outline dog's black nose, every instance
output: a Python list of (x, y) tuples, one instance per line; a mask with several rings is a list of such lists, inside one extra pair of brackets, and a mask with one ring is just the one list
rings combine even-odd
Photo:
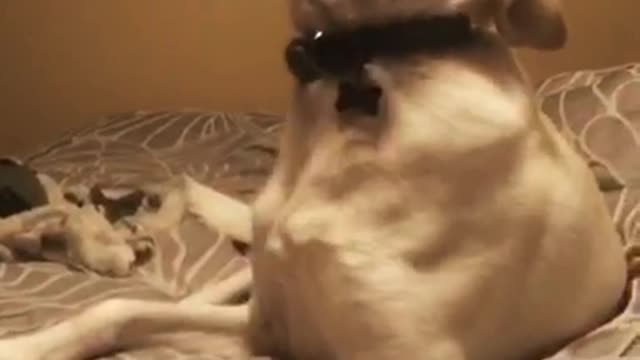
[(285, 51), (286, 62), (290, 71), (296, 78), (300, 82), (304, 84), (317, 80), (321, 77), (321, 71), (315, 62), (314, 57), (311, 53), (310, 45), (304, 39), (295, 39), (290, 42)]

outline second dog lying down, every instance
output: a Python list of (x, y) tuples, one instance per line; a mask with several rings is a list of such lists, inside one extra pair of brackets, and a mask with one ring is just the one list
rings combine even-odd
[[(92, 308), (77, 317), (42, 332), (0, 342), (0, 358), (32, 360), (62, 360), (86, 358), (101, 352), (144, 344), (155, 334), (173, 335), (183, 330), (197, 330), (212, 334), (243, 334), (251, 353), (285, 359), (393, 360), (517, 360), (539, 357), (541, 353), (601, 323), (614, 312), (625, 287), (626, 273), (623, 251), (593, 177), (586, 165), (537, 110), (531, 89), (505, 43), (547, 48), (562, 46), (566, 36), (560, 8), (555, 0), (291, 0), (294, 24), (303, 37), (290, 48), (290, 65), (298, 80), (275, 171), (251, 209), (194, 182), (185, 181), (188, 208), (213, 226), (251, 244), (252, 296), (249, 306), (221, 306), (212, 304), (248, 284), (248, 276), (210, 295), (176, 305), (123, 299)], [(446, 33), (459, 40), (454, 47), (436, 39)], [(171, 345), (188, 347), (194, 341), (185, 336)], [(408, 28), (421, 31), (402, 38)]]

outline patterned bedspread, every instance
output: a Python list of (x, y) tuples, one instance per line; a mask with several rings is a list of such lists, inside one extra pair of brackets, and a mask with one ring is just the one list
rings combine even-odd
[[(78, 184), (90, 186), (97, 184), (126, 187), (169, 180), (172, 176), (184, 173), (227, 194), (246, 201), (251, 199), (270, 171), (276, 152), (277, 134), (281, 122), (278, 117), (261, 114), (233, 114), (182, 111), (178, 112), (140, 112), (112, 115), (96, 126), (69, 136), (27, 157), (28, 163), (38, 170), (52, 176), (64, 186), (71, 187)], [(157, 248), (154, 258), (132, 278), (114, 279), (72, 271), (60, 265), (48, 263), (0, 264), (0, 336), (29, 331), (53, 324), (94, 303), (113, 297), (174, 301), (219, 281), (248, 265), (238, 256), (223, 234), (212, 233), (197, 221), (186, 216), (180, 225), (156, 234)], [(220, 359), (232, 350), (221, 348), (217, 354), (180, 353), (172, 349), (154, 348), (118, 355), (116, 359)]]
[[(277, 153), (277, 138), (281, 123), (280, 117), (262, 114), (229, 114), (194, 111), (138, 112), (113, 115), (94, 127), (71, 135), (27, 157), (28, 162), (37, 169), (52, 176), (66, 186), (81, 184), (133, 185), (169, 179), (173, 175), (185, 173), (225, 193), (243, 200), (250, 200), (267, 177)], [(158, 248), (155, 258), (132, 278), (112, 279), (71, 271), (59, 265), (46, 263), (0, 264), (0, 336), (29, 331), (53, 324), (91, 304), (110, 297), (122, 297), (173, 301), (217, 282), (248, 265), (233, 250), (223, 234), (212, 233), (193, 219), (185, 217), (180, 225), (158, 234)], [(640, 64), (630, 64), (614, 68), (563, 74), (551, 78), (539, 88), (541, 107), (591, 164), (609, 206), (612, 218), (626, 242), (636, 241), (640, 235), (640, 151)], [(640, 305), (635, 290), (631, 302), (620, 317), (570, 346), (553, 359), (622, 358), (640, 355), (639, 321)], [(182, 352), (168, 348), (152, 348), (116, 355), (115, 359), (224, 359), (231, 351), (222, 347), (216, 355)]]

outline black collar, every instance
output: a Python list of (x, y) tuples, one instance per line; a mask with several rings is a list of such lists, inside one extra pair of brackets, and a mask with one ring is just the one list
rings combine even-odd
[(322, 78), (331, 78), (339, 81), (339, 96), (336, 106), (339, 111), (354, 109), (373, 115), (377, 115), (377, 103), (382, 91), (375, 86), (367, 85), (363, 76), (363, 66), (375, 58), (392, 57), (400, 57), (423, 52), (435, 53), (454, 48), (458, 48), (472, 42), (474, 37), (470, 19), (464, 15), (453, 15), (420, 19), (412, 19), (401, 22), (356, 28), (328, 33), (314, 32), (292, 39), (286, 50), (286, 59), (289, 70), (301, 84), (306, 84)]

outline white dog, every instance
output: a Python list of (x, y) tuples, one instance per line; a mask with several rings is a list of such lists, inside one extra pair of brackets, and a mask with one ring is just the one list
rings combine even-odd
[[(150, 337), (194, 330), (214, 334), (244, 334), (252, 354), (287, 359), (384, 360), (502, 360), (535, 358), (607, 320), (617, 309), (627, 281), (624, 252), (589, 168), (537, 110), (532, 92), (508, 48), (508, 44), (546, 49), (563, 46), (567, 34), (557, 0), (291, 0), (293, 22), (304, 38), (290, 49), (290, 65), (299, 80), (274, 173), (251, 209), (189, 180), (185, 184), (189, 207), (209, 224), (251, 244), (252, 277), (245, 273), (227, 281), (209, 295), (200, 294), (179, 304), (112, 299), (50, 329), (0, 343), (0, 358), (28, 360), (80, 360), (102, 352), (145, 344)], [(216, 305), (245, 285), (253, 277), (251, 305), (230, 306)], [(417, 32), (394, 43), (393, 37), (413, 29)], [(354, 38), (373, 46), (363, 52)]]

